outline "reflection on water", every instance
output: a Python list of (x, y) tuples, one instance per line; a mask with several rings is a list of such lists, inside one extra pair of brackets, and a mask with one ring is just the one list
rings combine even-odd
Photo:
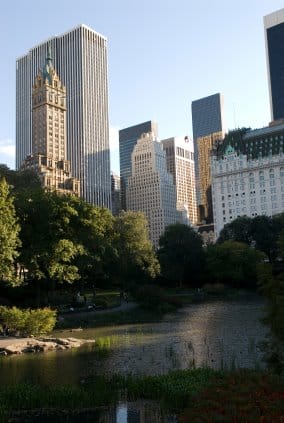
[(46, 354), (30, 355), (25, 355), (17, 357), (3, 357), (0, 361), (1, 382), (6, 384), (30, 380), (44, 385), (77, 383), (88, 375), (97, 372), (108, 374), (119, 373), (148, 374), (158, 374), (165, 373), (173, 369), (182, 369), (194, 366), (209, 366), (215, 368), (254, 367), (261, 363), (261, 354), (257, 345), (265, 336), (267, 330), (259, 321), (263, 311), (263, 303), (261, 299), (224, 302), (220, 301), (201, 304), (195, 304), (183, 309), (176, 313), (167, 315), (162, 322), (150, 324), (136, 324), (86, 330), (70, 334), (70, 331), (62, 332), (55, 334), (61, 337), (67, 337), (74, 336), (89, 339), (96, 339), (96, 345), (90, 344), (71, 351), (50, 352)]

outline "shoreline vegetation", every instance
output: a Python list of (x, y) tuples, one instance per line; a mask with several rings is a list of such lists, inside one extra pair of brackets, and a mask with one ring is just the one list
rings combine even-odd
[[(110, 378), (100, 375), (93, 375), (83, 380), (76, 386), (46, 387), (27, 384), (12, 386), (0, 387), (0, 415), (1, 421), (27, 421), (29, 416), (42, 413), (53, 416), (78, 416), (87, 409), (90, 416), (95, 416), (99, 408), (117, 404), (121, 399), (125, 401), (146, 400), (156, 401), (163, 413), (174, 413), (180, 422), (213, 422), (217, 421), (232, 422), (283, 422), (284, 410), (284, 387), (283, 378), (265, 371), (257, 371), (246, 369), (230, 371), (216, 371), (206, 368), (201, 369), (181, 370), (158, 376), (121, 376), (117, 375)], [(78, 421), (71, 419), (67, 421)]]

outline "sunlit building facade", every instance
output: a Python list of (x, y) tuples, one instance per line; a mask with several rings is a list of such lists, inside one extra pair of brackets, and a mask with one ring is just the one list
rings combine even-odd
[(67, 91), (66, 99), (67, 113), (66, 117), (67, 147), (67, 159), (71, 162), (72, 174), (81, 181), (80, 195), (87, 201), (94, 204), (111, 208), (111, 189), (110, 166), (109, 137), (108, 106), (107, 61), (107, 41), (105, 37), (84, 25), (81, 25), (63, 34), (52, 37), (48, 40), (34, 47), (25, 55), (17, 59), (16, 66), (16, 168), (20, 168), (24, 159), (32, 153), (33, 128), (32, 123), (32, 87), (36, 76), (45, 63), (47, 47), (50, 45), (54, 67)]
[(66, 194), (80, 195), (80, 185), (79, 180), (71, 176), (70, 162), (66, 158), (66, 89), (62, 84), (53, 66), (50, 49), (47, 51), (46, 63), (35, 79), (32, 91), (32, 154), (28, 156), (22, 165), (22, 169), (31, 169), (35, 170), (39, 177), (44, 188)]
[(197, 213), (196, 200), (195, 183), (194, 160), (194, 152), (192, 140), (187, 136), (183, 137), (174, 137), (163, 140), (161, 140), (162, 147), (166, 154), (167, 171), (172, 175), (174, 184), (176, 188), (177, 202), (177, 209), (184, 213), (186, 213), (188, 221), (194, 226), (197, 222)]
[(284, 123), (255, 130), (238, 130), (230, 132), (225, 136), (223, 143), (216, 148), (212, 157), (212, 185), (215, 234), (218, 236), (224, 225), (231, 222), (238, 217), (243, 216), (254, 217), (258, 215), (272, 216), (276, 214), (284, 212)]
[(196, 192), (198, 212), (198, 219), (200, 223), (212, 223), (212, 204), (210, 204), (211, 195), (210, 190), (211, 190), (210, 173), (210, 153), (213, 141), (217, 138), (223, 138), (224, 130), (224, 117), (223, 96), (219, 93), (196, 100), (192, 102), (192, 120), (194, 151), (196, 187)]
[(178, 221), (180, 216), (176, 208), (176, 191), (172, 176), (167, 170), (166, 161), (166, 154), (163, 150), (160, 142), (157, 141), (154, 133), (144, 133), (137, 142), (132, 153), (132, 174), (128, 179), (128, 183), (126, 192), (127, 206), (127, 210), (144, 212), (148, 221), (149, 229), (149, 235), (153, 245), (157, 248), (159, 244), (159, 238), (164, 233), (165, 227)]
[(156, 138), (158, 135), (158, 126), (156, 122), (150, 121), (146, 121), (146, 122), (122, 129), (119, 132), (119, 146), (120, 166), (121, 188), (121, 206), (123, 210), (127, 210), (126, 199), (126, 192), (128, 181), (128, 179), (131, 175), (131, 159), (132, 153), (137, 142), (140, 137), (144, 133), (152, 132)]

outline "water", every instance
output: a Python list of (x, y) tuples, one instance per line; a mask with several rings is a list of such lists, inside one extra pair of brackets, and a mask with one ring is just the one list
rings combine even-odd
[(87, 329), (79, 332), (61, 331), (56, 332), (56, 336), (65, 337), (75, 337), (96, 340), (96, 345), (90, 344), (77, 349), (43, 354), (6, 357), (0, 358), (1, 384), (11, 384), (30, 381), (45, 385), (68, 384), (77, 383), (89, 375), (98, 372), (108, 374), (120, 373), (145, 374), (162, 374), (174, 369), (183, 369), (193, 366), (209, 366), (216, 369), (221, 368), (245, 367), (252, 368), (261, 365), (261, 353), (258, 346), (259, 341), (263, 340), (268, 330), (259, 322), (263, 314), (263, 299), (256, 298), (249, 300), (245, 299), (236, 301), (218, 301), (200, 304), (194, 304), (182, 309), (176, 313), (166, 315), (161, 322), (149, 324), (134, 324), (115, 326), (97, 329)]

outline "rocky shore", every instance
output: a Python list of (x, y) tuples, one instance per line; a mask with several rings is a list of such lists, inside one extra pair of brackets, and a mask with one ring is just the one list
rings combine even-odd
[(94, 343), (94, 340), (89, 340), (73, 338), (55, 338), (42, 337), (38, 338), (4, 338), (0, 339), (0, 355), (7, 355), (27, 353), (33, 353), (64, 350), (72, 348), (77, 348), (86, 343)]

